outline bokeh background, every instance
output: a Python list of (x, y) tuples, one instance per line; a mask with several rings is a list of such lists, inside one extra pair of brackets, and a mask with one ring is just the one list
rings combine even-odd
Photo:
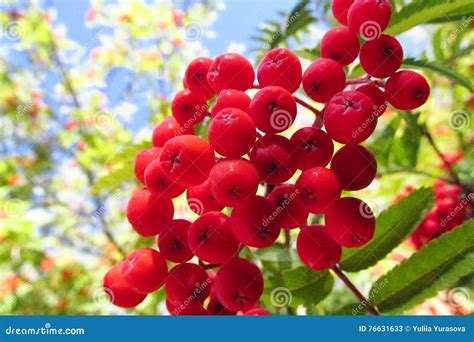
[[(127, 311), (111, 306), (101, 288), (103, 275), (113, 264), (135, 248), (154, 244), (150, 239), (140, 239), (127, 222), (124, 213), (129, 195), (137, 185), (133, 178), (133, 158), (137, 151), (149, 145), (153, 127), (170, 113), (169, 106), (174, 93), (182, 88), (182, 77), (187, 64), (197, 56), (214, 56), (229, 51), (245, 54), (256, 66), (263, 52), (275, 46), (286, 46), (297, 52), (305, 67), (319, 55), (318, 46), (323, 33), (336, 23), (330, 14), (329, 1), (275, 1), (269, 0), (189, 1), (91, 1), (81, 0), (5, 1), (1, 5), (0, 23), (2, 28), (0, 55), (0, 314), (166, 314), (163, 291), (159, 291), (135, 309)], [(379, 121), (377, 132), (367, 144), (377, 155), (380, 172), (375, 182), (360, 194), (377, 214), (389, 206), (407, 187), (431, 187), (439, 178), (452, 182), (453, 171), (464, 185), (464, 195), (471, 193), (474, 170), (472, 111), (474, 107), (471, 84), (474, 70), (473, 3), (467, 0), (452, 17), (448, 10), (436, 16), (423, 16), (408, 23), (397, 17), (398, 25), (392, 28), (404, 47), (407, 67), (420, 69), (432, 84), (432, 95), (428, 103), (408, 118), (388, 110)], [(468, 274), (459, 283), (405, 312), (411, 314), (468, 314), (472, 312), (473, 276)], [(374, 267), (350, 276), (362, 291), (367, 291), (375, 278), (413, 253), (416, 249), (408, 240)], [(337, 314), (354, 301), (352, 294), (337, 281), (332, 292), (323, 300), (306, 305), (305, 314)], [(313, 115), (300, 107), (296, 124), (284, 134), (290, 135), (298, 128), (312, 123)], [(177, 217), (195, 218), (182, 196), (175, 202)], [(411, 2), (398, 0), (393, 3), (399, 10)], [(354, 65), (351, 69), (352, 78), (358, 77), (362, 71)], [(268, 303), (271, 312), (280, 312)]]

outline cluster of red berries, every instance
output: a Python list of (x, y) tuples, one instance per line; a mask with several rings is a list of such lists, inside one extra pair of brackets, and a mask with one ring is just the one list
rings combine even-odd
[[(287, 49), (278, 48), (268, 52), (258, 66), (257, 75), (258, 85), (254, 85), (255, 73), (251, 63), (239, 54), (227, 53), (214, 58), (197, 58), (188, 65), (184, 78), (184, 89), (176, 94), (171, 105), (172, 115), (157, 126), (153, 133), (153, 148), (140, 152), (135, 159), (135, 176), (145, 187), (134, 192), (128, 204), (127, 217), (136, 232), (145, 237), (157, 236), (157, 249), (139, 249), (105, 275), (104, 285), (113, 303), (123, 307), (133, 307), (164, 284), (168, 309), (173, 314), (234, 314), (238, 312), (260, 314), (266, 312), (256, 306), (263, 291), (263, 275), (257, 264), (238, 256), (243, 247), (263, 248), (271, 246), (278, 238), (282, 229), (300, 228), (296, 246), (300, 259), (313, 270), (325, 270), (340, 261), (342, 247), (352, 248), (364, 245), (374, 236), (375, 222), (371, 209), (361, 200), (351, 197), (340, 198), (343, 190), (352, 191), (366, 188), (375, 179), (377, 166), (374, 155), (360, 144), (373, 133), (379, 116), (385, 111), (388, 102), (398, 109), (413, 109), (425, 103), (430, 88), (422, 76), (411, 71), (397, 71), (402, 62), (402, 48), (394, 36), (382, 35), (359, 46), (358, 34), (364, 20), (375, 22), (383, 30), (387, 25), (392, 10), (387, 0), (357, 0), (352, 1), (334, 1), (334, 11), (341, 24), (350, 24), (332, 29), (323, 37), (321, 44), (322, 57), (310, 64), (304, 72), (297, 56)], [(315, 120), (314, 125), (297, 130), (289, 139), (279, 134), (290, 128), (297, 116), (297, 104), (309, 105), (293, 95), (302, 85), (307, 97), (324, 105), (322, 120)], [(173, 199), (185, 192), (190, 208), (200, 216), (193, 222), (174, 218)], [(354, 61), (360, 53), (361, 65), (367, 74), (356, 89), (346, 78), (343, 68)], [(208, 140), (194, 134), (194, 125), (209, 120)], [(325, 225), (306, 225), (310, 214), (325, 215)], [(284, 183), (301, 171), (294, 184)], [(264, 184), (268, 192), (258, 195), (259, 186)], [(334, 154), (334, 141), (344, 145)], [(342, 4), (351, 6), (346, 16), (341, 8)], [(219, 267), (212, 277), (205, 269)], [(232, 209), (230, 216), (221, 212), (226, 207)], [(257, 89), (252, 99), (245, 91)], [(385, 83), (371, 78), (389, 78)], [(168, 263), (177, 264), (168, 272)]]
[[(466, 219), (467, 212), (470, 205), (474, 202), (474, 198), (472, 194), (462, 197), (462, 189), (459, 185), (453, 184), (447, 184), (442, 180), (436, 180), (433, 185), (435, 193), (435, 205), (430, 210), (422, 222), (410, 236), (409, 240), (418, 250), (432, 240), (445, 233), (462, 224)], [(411, 186), (406, 186), (404, 190), (395, 197), (395, 203), (408, 195), (415, 189)]]

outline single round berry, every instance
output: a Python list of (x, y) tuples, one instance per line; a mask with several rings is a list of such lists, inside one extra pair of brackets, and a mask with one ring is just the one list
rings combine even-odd
[(257, 170), (254, 165), (247, 160), (243, 159), (227, 159), (217, 163), (211, 170), (209, 176), (209, 183), (210, 191), (219, 203), (226, 206), (232, 207), (244, 204), (247, 200), (255, 195), (257, 191), (259, 182), (259, 178)]
[(396, 108), (402, 110), (413, 110), (423, 105), (428, 99), (430, 92), (430, 86), (423, 76), (415, 72), (408, 70), (404, 70), (398, 72), (389, 78), (385, 85), (385, 89), (390, 103)]
[(130, 223), (137, 232), (139, 234), (144, 237), (150, 237), (158, 234), (163, 226), (172, 220), (174, 212), (173, 202), (169, 199), (165, 199), (152, 193), (146, 189), (139, 189), (133, 193), (128, 203), (127, 210), (127, 218)]
[(217, 297), (217, 295), (216, 295), (211, 292), (210, 299), (207, 307), (207, 311), (212, 315), (235, 315), (238, 313), (235, 311), (233, 311), (226, 308), (220, 301)]
[(152, 161), (158, 158), (161, 152), (161, 148), (154, 147), (152, 148), (143, 150), (138, 153), (135, 158), (134, 165), (134, 169), (135, 177), (143, 184), (145, 184), (145, 179), (144, 175), (147, 167)]
[(301, 194), (300, 196), (304, 208), (308, 211), (315, 214), (324, 214), (328, 209), (340, 196), (342, 191), (340, 182), (334, 172), (324, 167), (315, 167), (302, 172), (296, 183), (296, 185)]
[(373, 102), (375, 106), (374, 110), (374, 114), (379, 117), (386, 111), (388, 102), (388, 98), (386, 93), (374, 84), (365, 84), (360, 86), (355, 90), (363, 93), (369, 97)]
[(177, 219), (163, 226), (157, 241), (158, 248), (164, 257), (169, 260), (176, 263), (182, 263), (188, 261), (193, 255), (188, 244), (188, 232), (191, 222), (181, 219)]
[(188, 233), (188, 239), (189, 245), (193, 253), (200, 259), (209, 263), (216, 263), (220, 264), (226, 262), (233, 257), (238, 254), (239, 248), (239, 243), (234, 237), (231, 231), (231, 225), (229, 217), (219, 212), (208, 212), (199, 217), (191, 226)]
[(173, 116), (169, 116), (156, 126), (153, 132), (152, 140), (153, 146), (158, 147), (163, 147), (166, 142), (171, 139), (177, 136), (182, 135), (192, 135), (195, 133), (192, 124), (181, 126), (176, 120)]
[(253, 98), (250, 105), (250, 115), (254, 121), (258, 129), (266, 133), (275, 133), (282, 132), (289, 128), (293, 123), (296, 117), (297, 109), (296, 103), (292, 95), (288, 91), (281, 87), (273, 86), (267, 86), (259, 91)]
[(256, 136), (256, 127), (251, 117), (242, 110), (234, 108), (225, 108), (220, 111), (212, 120), (209, 126), (208, 133), (209, 140), (213, 149), (218, 153), (223, 156), (232, 158), (236, 158), (240, 157), (248, 152), (255, 142)]
[(336, 152), (331, 163), (331, 169), (337, 176), (344, 190), (349, 190), (351, 191), (364, 189), (373, 181), (376, 175), (377, 167), (377, 163), (375, 157), (369, 150), (362, 146), (358, 145), (347, 145), (344, 146)]
[(359, 41), (356, 33), (352, 32), (346, 27), (335, 27), (326, 32), (321, 41), (321, 56), (324, 58), (329, 58), (334, 60), (343, 65), (349, 65), (356, 59), (359, 53)]
[(231, 89), (223, 89), (219, 94), (216, 99), (216, 101), (211, 110), (211, 116), (214, 117), (219, 112), (223, 109), (228, 108), (236, 108), (241, 110), (245, 112), (245, 113), (249, 113), (249, 108), (251, 100), (249, 96), (244, 92), (239, 90)]
[(191, 126), (200, 123), (208, 113), (207, 102), (205, 98), (193, 92), (188, 89), (184, 89), (176, 94), (171, 104), (171, 108), (172, 114), (179, 124), (183, 126)]
[(360, 62), (362, 67), (368, 75), (379, 78), (385, 78), (394, 74), (401, 66), (403, 59), (403, 48), (395, 37), (388, 35), (381, 35), (379, 38), (366, 42), (362, 45), (360, 55)]
[(329, 136), (334, 140), (343, 144), (357, 144), (367, 139), (375, 130), (377, 123), (377, 116), (375, 113), (373, 101), (366, 95), (361, 92), (355, 91), (345, 91), (337, 94), (330, 100), (325, 109), (324, 114), (324, 125)]
[(171, 271), (166, 281), (165, 288), (166, 298), (172, 306), (178, 307), (185, 304), (202, 304), (209, 295), (211, 287), (210, 281), (206, 272), (202, 267), (196, 264), (184, 263), (174, 267)]
[(339, 262), (341, 258), (342, 250), (341, 246), (336, 243), (329, 235), (325, 226), (319, 225), (314, 225), (303, 228), (298, 235), (297, 242), (297, 252), (303, 263), (313, 270), (320, 271), (326, 270)]
[(258, 141), (252, 149), (249, 155), (251, 161), (257, 169), (261, 180), (267, 183), (274, 184), (279, 184), (286, 181), (292, 177), (296, 170), (296, 161), (292, 153), (292, 144), (287, 138), (277, 135), (271, 135), (267, 134)]
[(345, 74), (341, 65), (332, 59), (326, 58), (320, 58), (313, 62), (306, 70), (303, 75), (303, 81), (302, 81), (304, 90), (307, 95), (316, 102), (325, 103), (331, 99), (335, 94), (343, 90), (345, 86), (346, 78)]
[(204, 182), (196, 186), (189, 187), (187, 191), (187, 201), (188, 205), (192, 211), (199, 215), (211, 211), (221, 211), (224, 207), (224, 205), (218, 202), (212, 193), (210, 189), (209, 179)]
[(153, 249), (148, 248), (144, 248), (136, 251), (127, 257), (124, 263), (122, 271), (124, 279), (131, 288), (136, 292), (146, 294), (154, 292), (162, 286), (168, 274), (167, 264), (164, 256), (159, 252)]
[(162, 167), (159, 159), (154, 159), (147, 167), (145, 171), (145, 183), (148, 190), (157, 195), (164, 198), (174, 198), (180, 195), (185, 191), (185, 187), (179, 185), (171, 181), (166, 174)]
[(251, 247), (262, 248), (271, 246), (278, 237), (280, 232), (281, 227), (276, 205), (270, 200), (264, 197), (259, 196), (255, 196), (246, 201), (240, 206), (233, 209), (231, 216), (232, 231), (235, 237), (243, 244)]
[(332, 12), (334, 16), (338, 22), (344, 25), (347, 25), (347, 17), (350, 6), (353, 4), (354, 0), (333, 0), (332, 3)]
[(168, 141), (164, 146), (160, 155), (160, 162), (163, 169), (168, 176), (170, 180), (178, 184), (186, 187), (200, 184), (206, 180), (210, 170), (215, 162), (215, 156), (213, 151), (208, 142), (202, 138), (192, 135), (182, 135), (174, 138)]
[(115, 265), (105, 274), (103, 282), (103, 287), (105, 292), (109, 298), (112, 303), (117, 306), (124, 308), (131, 308), (136, 306), (140, 304), (146, 298), (146, 294), (138, 293), (132, 290), (129, 285), (125, 281), (122, 273), (122, 269), (124, 264), (125, 263), (121, 262)]
[(216, 94), (217, 93), (228, 88), (240, 90), (244, 91), (252, 87), (255, 77), (253, 68), (249, 61), (244, 57), (235, 53), (226, 53), (216, 57), (207, 74), (207, 80), (209, 84)]
[(361, 35), (364, 39), (369, 40), (375, 39), (388, 27), (392, 12), (392, 8), (389, 0), (355, 0), (349, 9), (347, 16), (348, 26), (352, 31)]
[(302, 78), (302, 66), (297, 56), (289, 50), (282, 48), (276, 48), (266, 53), (263, 59), (258, 66), (257, 77), (260, 87), (273, 86), (278, 86), (284, 88), (290, 93), (294, 93), (300, 86)]
[(206, 57), (200, 57), (193, 60), (188, 66), (185, 72), (184, 79), (187, 88), (188, 88), (194, 93), (207, 99), (211, 97), (215, 94), (214, 93), (210, 85), (208, 84), (207, 77), (208, 72), (214, 60)]
[(290, 139), (292, 146), (292, 154), (297, 163), (296, 165), (298, 169), (304, 170), (318, 166), (326, 166), (331, 159), (334, 151), (334, 146), (333, 142), (326, 132), (325, 132), (320, 129), (312, 127), (304, 127), (295, 132)]
[(302, 195), (295, 185), (281, 185), (272, 190), (267, 197), (277, 207), (278, 215), (282, 228), (291, 229), (306, 225), (307, 219), (309, 213), (304, 209), (300, 195)]
[(356, 198), (346, 197), (338, 200), (327, 210), (325, 219), (327, 230), (332, 239), (342, 246), (350, 248), (362, 246), (368, 242), (373, 238), (375, 230), (375, 219), (371, 209), (366, 203)]
[(235, 258), (230, 261), (221, 267), (217, 273), (214, 285), (215, 292), (220, 302), (228, 309), (234, 311), (245, 311), (253, 307), (259, 300), (263, 292), (263, 278), (262, 273), (256, 265), (245, 259), (239, 258)]

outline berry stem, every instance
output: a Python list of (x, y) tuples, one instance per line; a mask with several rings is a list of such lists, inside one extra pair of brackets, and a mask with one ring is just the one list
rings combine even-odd
[(444, 165), (450, 176), (455, 184), (462, 185), (458, 175), (457, 174), (452, 167), (452, 165), (447, 161), (445, 157), (436, 144), (431, 134), (427, 128), (428, 127), (424, 127), (422, 130), (422, 134), (426, 137), (429, 143)]
[(303, 100), (296, 96), (294, 94), (293, 97), (297, 103), (313, 112), (314, 113), (316, 117), (315, 122), (313, 125), (313, 127), (321, 128), (323, 121), (322, 113), (318, 110)]
[(284, 231), (285, 242), (284, 245), (285, 248), (289, 248), (291, 243), (291, 238), (290, 231), (286, 229)]
[(347, 277), (343, 272), (339, 266), (340, 265), (336, 265), (332, 267), (331, 266), (332, 271), (336, 274), (353, 293), (367, 309), (370, 314), (373, 315), (381, 315), (378, 311), (369, 301), (356, 287)]
[(364, 76), (354, 79), (350, 79), (346, 81), (346, 86), (351, 85), (355, 85), (369, 83), (371, 82), (370, 77), (369, 75), (364, 75)]

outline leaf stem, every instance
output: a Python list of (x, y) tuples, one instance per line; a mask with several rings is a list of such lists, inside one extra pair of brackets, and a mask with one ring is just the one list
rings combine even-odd
[(381, 315), (378, 311), (369, 301), (346, 276), (341, 269), (339, 265), (334, 265), (336, 266), (331, 267), (332, 271), (340, 278), (349, 289), (359, 300), (367, 309), (370, 314), (373, 315)]
[(304, 107), (308, 109), (315, 114), (316, 117), (315, 122), (313, 125), (313, 127), (319, 128), (322, 126), (323, 120), (323, 116), (321, 112), (300, 98), (294, 95), (293, 96), (293, 97), (297, 103)]

